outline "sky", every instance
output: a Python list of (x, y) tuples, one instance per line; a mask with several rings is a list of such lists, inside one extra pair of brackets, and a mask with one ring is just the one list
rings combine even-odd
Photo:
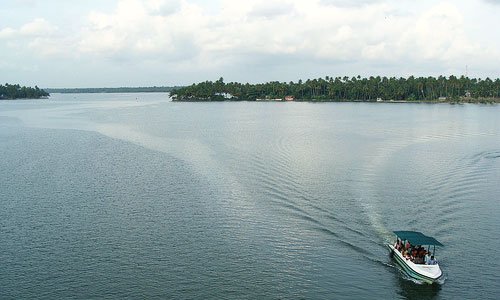
[(78, 87), (163, 86), (184, 85), (223, 77), (225, 82), (233, 81), (254, 83), (272, 81), (288, 82), (330, 76), (388, 76), (405, 77), (412, 76), (466, 75), (477, 78), (500, 78), (500, 0), (457, 0), (453, 1), (405, 0), (386, 1), (380, 0), (159, 0), (97, 0), (75, 1), (53, 0), (2, 0), (0, 7), (0, 82), (51, 88)]

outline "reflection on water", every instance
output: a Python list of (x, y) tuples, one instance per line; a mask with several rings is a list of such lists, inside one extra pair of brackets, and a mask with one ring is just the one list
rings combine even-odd
[(425, 284), (419, 284), (412, 281), (404, 278), (404, 276), (400, 276), (398, 279), (399, 287), (399, 292), (398, 290), (399, 295), (406, 299), (410, 299), (408, 300), (415, 299), (422, 300), (433, 299), (437, 299), (439, 293), (442, 288), (442, 284), (431, 284), (433, 285)]

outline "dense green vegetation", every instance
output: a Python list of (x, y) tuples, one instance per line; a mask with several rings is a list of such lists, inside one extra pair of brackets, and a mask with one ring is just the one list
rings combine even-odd
[(286, 96), (293, 96), (296, 100), (313, 101), (375, 101), (379, 98), (385, 100), (408, 101), (433, 101), (437, 100), (458, 101), (471, 101), (482, 99), (498, 100), (500, 96), (500, 79), (493, 80), (489, 78), (481, 79), (451, 76), (427, 77), (390, 78), (377, 76), (368, 78), (354, 77), (331, 77), (327, 76), (323, 78), (287, 83), (277, 81), (259, 84), (224, 83), (223, 77), (214, 82), (207, 81), (176, 89), (170, 93), (174, 101), (208, 101), (231, 100), (282, 99)]
[(54, 88), (46, 89), (51, 93), (135, 93), (158, 92), (169, 92), (178, 87), (158, 87), (154, 86), (152, 87), (129, 87), (107, 88), (59, 88), (61, 89)]
[(0, 85), (0, 99), (37, 99), (50, 96), (47, 92), (37, 86), (35, 88), (23, 86), (22, 87), (18, 84), (12, 85), (7, 83), (4, 85)]

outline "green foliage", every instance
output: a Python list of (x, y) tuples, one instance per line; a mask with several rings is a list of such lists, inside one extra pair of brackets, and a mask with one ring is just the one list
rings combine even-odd
[(500, 98), (500, 79), (493, 80), (489, 78), (481, 79), (451, 76), (447, 78), (443, 76), (436, 77), (412, 77), (404, 78), (372, 76), (368, 78), (354, 77), (327, 77), (295, 82), (282, 82), (274, 81), (261, 84), (224, 83), (222, 78), (214, 82), (207, 81), (180, 88), (174, 89), (171, 93), (172, 99), (179, 101), (208, 101), (231, 100), (281, 99), (287, 96), (293, 96), (296, 100), (315, 101), (375, 101), (379, 98), (385, 100), (408, 101), (434, 101), (442, 97), (449, 99)]
[(35, 88), (22, 86), (22, 87), (18, 84), (12, 85), (7, 83), (4, 85), (0, 85), (0, 99), (38, 99), (44, 97), (48, 97), (50, 94), (36, 86)]

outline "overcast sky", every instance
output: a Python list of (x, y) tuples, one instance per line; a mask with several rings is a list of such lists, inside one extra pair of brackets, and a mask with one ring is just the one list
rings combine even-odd
[(500, 77), (500, 0), (429, 1), (425, 0), (362, 0), (358, 1), (340, 0), (95, 0), (77, 1), (48, 0), (2, 0), (0, 7), (0, 82), (45, 87), (95, 87), (184, 85), (206, 80), (215, 80), (222, 76), (226, 82), (233, 81), (256, 83), (273, 80), (284, 81), (332, 76), (410, 76), (465, 75), (467, 65), (469, 77)]

